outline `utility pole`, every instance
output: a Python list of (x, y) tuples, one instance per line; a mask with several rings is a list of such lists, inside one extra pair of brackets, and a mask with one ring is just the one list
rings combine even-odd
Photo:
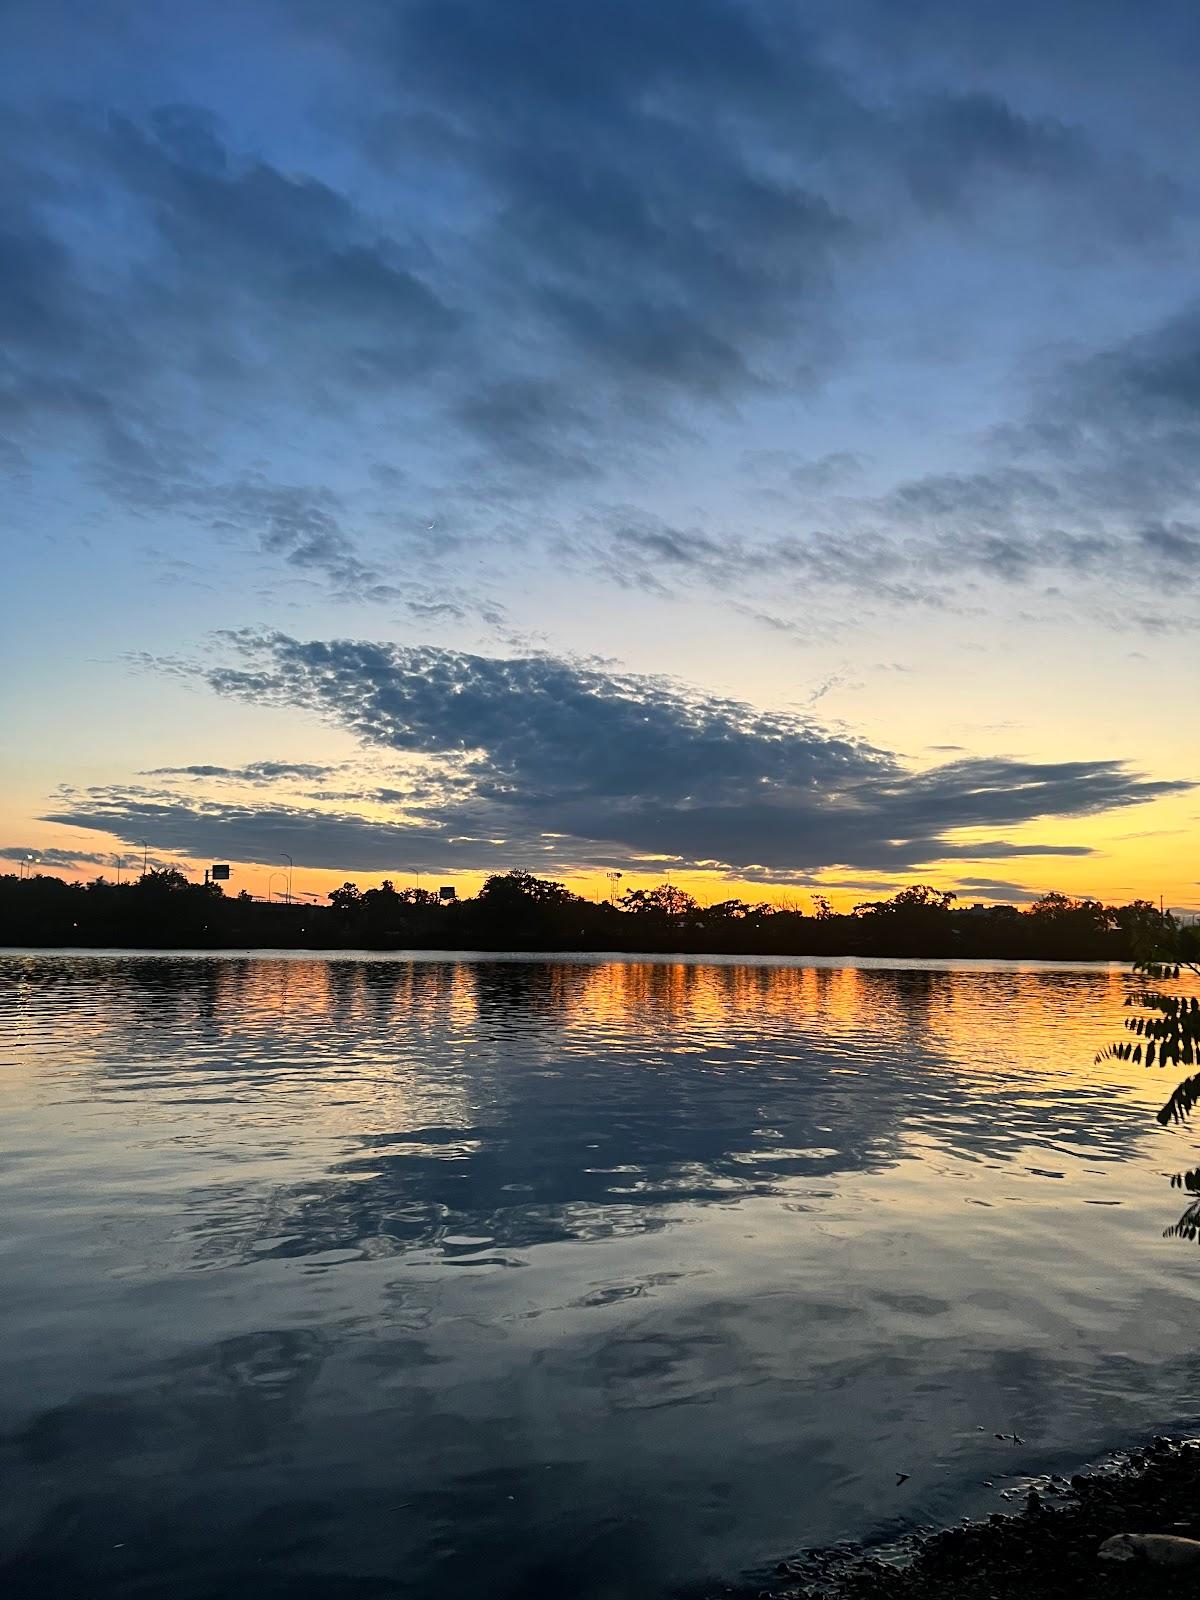
[(611, 870), (605, 873), (610, 885), (609, 899), (612, 904), (616, 904), (617, 887), (623, 876), (621, 872), (617, 870)]

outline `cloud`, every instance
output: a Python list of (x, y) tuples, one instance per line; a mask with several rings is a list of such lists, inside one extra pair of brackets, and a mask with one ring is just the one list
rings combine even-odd
[(1067, 579), (1103, 586), (1118, 578), (1127, 589), (1148, 598), (1169, 582), (1193, 591), (1200, 573), (1200, 531), (1194, 519), (1200, 472), (1200, 310), (1200, 303), (1168, 318), (1150, 330), (1086, 358), (1066, 361), (1039, 389), (1023, 422), (997, 429), (985, 443), (986, 464), (975, 472), (931, 474), (903, 483), (882, 500), (855, 508), (875, 527), (895, 562), (934, 566), (950, 575), (985, 574), (1013, 583)]
[(50, 847), (13, 845), (0, 847), (0, 861), (29, 863), (32, 871), (55, 867), (72, 870), (84, 865), (112, 865), (115, 859), (109, 852), (94, 853)]
[[(546, 656), (498, 659), (445, 650), (349, 640), (303, 642), (279, 633), (225, 635), (238, 660), (206, 671), (207, 682), (218, 694), (314, 714), (389, 756), (445, 765), (452, 781), (390, 792), (398, 809), (395, 822), (294, 804), (254, 806), (118, 787), (67, 794), (45, 820), (151, 838), (199, 853), (203, 846), (250, 860), (273, 859), (282, 848), (312, 865), (498, 866), (521, 860), (600, 864), (638, 859), (739, 870), (803, 873), (834, 867), (897, 873), (924, 863), (1087, 855), (1087, 846), (1003, 837), (1045, 817), (1085, 817), (1188, 789), (1185, 780), (1149, 780), (1113, 760), (1043, 762), (965, 757), (922, 772), (862, 740), (832, 733), (800, 714), (767, 711), (656, 679)], [(390, 793), (373, 786), (362, 798), (378, 804)]]
[(294, 805), (247, 805), (234, 802), (187, 800), (164, 794), (116, 787), (108, 791), (64, 796), (44, 820), (98, 829), (131, 839), (139, 832), (152, 834), (157, 848), (202, 857), (260, 863), (277, 861), (289, 853), (306, 867), (353, 871), (420, 869), (428, 863), (449, 868), (499, 863), (502, 851), (470, 836), (452, 836), (436, 824), (398, 824), (372, 821), (358, 814)]
[[(381, 391), (415, 394), (456, 334), (458, 320), (419, 275), (411, 239), (387, 234), (344, 194), (314, 177), (292, 173), (234, 146), (213, 115), (196, 106), (165, 106), (138, 121), (97, 106), (10, 115), (4, 171), (17, 198), (0, 217), (0, 321), (5, 338), (0, 367), (0, 429), (13, 449), (44, 452), (51, 436), (58, 452), (76, 457), (108, 495), (144, 514), (173, 513), (244, 543), (325, 585), (340, 598), (426, 607), (439, 597), (436, 585), (391, 582), (363, 552), (360, 533), (348, 527), (343, 497), (325, 485), (281, 482), (257, 465), (230, 473), (229, 412), (239, 413), (255, 442), (285, 453), (302, 417), (317, 434), (332, 402), (347, 413)], [(465, 614), (453, 595), (441, 594), (446, 609)]]
[(361, 559), (356, 542), (343, 528), (343, 508), (338, 497), (325, 487), (282, 484), (255, 473), (233, 482), (177, 487), (171, 495), (172, 503), (209, 522), (216, 531), (251, 536), (264, 554), (277, 556), (294, 569), (324, 578), (336, 596), (364, 601), (397, 601), (403, 597), (397, 585), (385, 581), (380, 570)]
[[(392, 75), (402, 106), (365, 121), (369, 146), (384, 173), (404, 175), (415, 146), (444, 183), (476, 195), (486, 222), (478, 243), (505, 275), (524, 356), (535, 363), (536, 424), (557, 426), (558, 406), (545, 404), (555, 377), (578, 371), (641, 418), (685, 395), (690, 402), (723, 403), (767, 386), (806, 387), (840, 355), (843, 337), (833, 305), (842, 273), (920, 222), (971, 219), (1016, 191), (1039, 196), (1059, 227), (1066, 196), (1084, 234), (1107, 233), (1118, 194), (1138, 197), (1139, 214), (1166, 227), (1188, 202), (1173, 181), (1126, 163), (1118, 172), (1083, 129), (1051, 116), (1025, 115), (995, 92), (858, 84), (782, 6), (712, 0), (671, 0), (652, 9), (624, 0), (606, 6), (527, 0), (498, 11), (484, 0), (426, 0), (404, 7), (357, 7), (343, 39)], [(502, 413), (528, 448), (528, 409)], [(493, 443), (494, 407), (480, 413)]]
[[(946, 607), (951, 597), (954, 568), (936, 564), (928, 553), (888, 531), (868, 527), (842, 532), (830, 529), (758, 539), (733, 530), (714, 534), (697, 527), (679, 527), (655, 517), (620, 507), (598, 520), (567, 545), (571, 558), (620, 585), (662, 595), (715, 591), (724, 596), (769, 594), (776, 603), (790, 599), (802, 602), (816, 590), (835, 591), (901, 606)], [(761, 607), (734, 601), (744, 613), (773, 631), (806, 637), (830, 629), (827, 620), (806, 610), (802, 620), (780, 616)]]
[[(122, 856), (113, 852), (88, 852), (84, 850), (13, 845), (0, 848), (0, 861), (29, 862), (29, 870), (34, 873), (54, 869), (77, 871), (89, 867), (139, 869), (141, 864), (140, 852), (135, 852), (133, 856)], [(176, 861), (147, 857), (147, 865), (154, 869), (178, 866)], [(140, 839), (130, 842), (140, 844)]]
[[(197, 107), (162, 107), (141, 124), (102, 109), (10, 117), (8, 164), (19, 177), (20, 208), (9, 212), (5, 278), (8, 332), (6, 410), (14, 420), (21, 405), (92, 418), (115, 473), (137, 475), (128, 448), (135, 437), (162, 442), (171, 432), (138, 397), (149, 382), (157, 396), (174, 400), (175, 422), (183, 424), (188, 385), (251, 390), (271, 377), (272, 356), (295, 383), (307, 367), (313, 379), (352, 378), (357, 385), (395, 365), (409, 371), (430, 340), (448, 334), (454, 319), (404, 261), (401, 242), (377, 238), (368, 219), (342, 194), (313, 178), (288, 175), (266, 161), (234, 154), (210, 114)], [(97, 192), (74, 195), (76, 230), (62, 226), (55, 191), (86, 177)], [(123, 237), (105, 229), (104, 208), (127, 210), (137, 222)], [(77, 247), (78, 225), (96, 228), (100, 248), (87, 254)], [(132, 418), (127, 439), (103, 430), (120, 428)], [(154, 346), (162, 341), (172, 356), (168, 365)]]
[[(880, 496), (844, 498), (828, 507), (828, 525), (766, 538), (699, 525), (681, 527), (621, 506), (579, 531), (574, 557), (628, 586), (670, 596), (695, 591), (801, 600), (817, 588), (896, 605), (962, 609), (965, 593), (988, 581), (1043, 592), (1120, 626), (1200, 626), (1200, 525), (1195, 514), (1200, 478), (1200, 304), (1102, 352), (1063, 362), (1039, 387), (1022, 421), (993, 429), (980, 442), (981, 465), (972, 470), (936, 472), (902, 481)], [(747, 463), (761, 483), (794, 480), (796, 470), (784, 453), (762, 453)], [(733, 601), (764, 627), (805, 635), (807, 626), (770, 608)], [(1111, 605), (1114, 581), (1129, 603), (1120, 611)], [(1168, 585), (1172, 603), (1160, 603)]]
[[(227, 481), (201, 481), (191, 477), (140, 480), (128, 490), (143, 511), (176, 513), (198, 523), (236, 547), (275, 558), (300, 579), (321, 584), (336, 600), (386, 606), (420, 619), (477, 617), (496, 626), (504, 619), (504, 607), (497, 602), (443, 576), (428, 532), (410, 531), (405, 541), (410, 555), (420, 554), (424, 581), (414, 581), (408, 573), (385, 576), (386, 557), (370, 562), (362, 554), (363, 540), (347, 526), (350, 519), (344, 500), (324, 485), (283, 483), (258, 470)], [(171, 566), (160, 556), (160, 566)]]
[(956, 887), (961, 901), (980, 896), (986, 902), (1001, 902), (1015, 904), (1023, 904), (1034, 901), (1043, 891), (1019, 883), (987, 877), (971, 877), (957, 880)]
[(146, 770), (141, 776), (174, 777), (223, 782), (240, 783), (258, 786), (274, 784), (283, 779), (295, 778), (310, 781), (322, 780), (340, 771), (342, 767), (307, 763), (261, 760), (238, 768), (201, 764), (178, 767), (163, 767)]
[[(661, 0), (661, 4), (467, 0), (355, 1), (341, 8), (249, 6), (247, 25), (208, 37), (214, 60), (262, 48), (277, 80), (271, 117), (248, 117), (232, 95), (228, 123), (204, 99), (223, 98), (157, 16), (128, 13), (118, 25), (124, 59), (153, 63), (132, 88), (102, 71), (107, 51), (81, 77), (47, 54), (24, 75), (3, 130), (0, 424), (8, 452), (67, 453), (124, 504), (207, 523), (347, 598), (463, 617), (470, 604), (403, 581), (419, 530), (390, 511), (375, 471), (382, 456), (414, 457), (427, 484), (460, 486), (461, 538), (478, 552), (496, 535), (498, 504), (539, 505), (664, 457), (767, 397), (810, 393), (852, 350), (857, 317), (842, 299), (924, 229), (973, 235), (993, 221), (1037, 252), (1169, 234), (1192, 205), (1184, 189), (1064, 116), (1025, 108), (993, 87), (940, 85), (856, 65), (830, 16), (801, 28), (791, 9), (768, 0)], [(874, 582), (899, 603), (934, 591), (881, 533), (830, 530), (768, 550), (795, 585)], [(648, 528), (633, 550), (633, 580), (650, 586), (659, 567), (717, 582), (729, 564)], [(855, 455), (836, 448), (790, 469), (791, 492), (825, 492), (854, 474)], [(323, 464), (304, 485), (261, 462), (319, 437)], [(348, 510), (346, 480), (375, 484), (368, 519)], [(997, 543), (990, 562), (1003, 575), (1029, 568), (1027, 554)], [(599, 564), (619, 575), (627, 543), (618, 527)], [(66, 6), (85, 36), (96, 27), (85, 8)], [(322, 61), (322, 72), (292, 74), (305, 58)], [(385, 529), (381, 553), (361, 529)], [(159, 81), (177, 96), (153, 103)]]

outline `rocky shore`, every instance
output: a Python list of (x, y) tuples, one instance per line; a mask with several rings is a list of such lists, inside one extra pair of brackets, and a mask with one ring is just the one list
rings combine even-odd
[(1070, 1600), (1149, 1600), (1166, 1592), (1200, 1592), (1200, 1565), (1160, 1566), (1134, 1548), (1126, 1560), (1100, 1559), (1100, 1545), (1115, 1534), (1161, 1534), (1200, 1539), (1200, 1442), (1157, 1439), (1146, 1448), (1115, 1457), (1093, 1471), (1066, 1479), (1055, 1476), (1035, 1482), (1018, 1514), (994, 1514), (983, 1521), (946, 1530), (917, 1534), (890, 1546), (806, 1551), (745, 1586), (709, 1590), (709, 1595), (770, 1600)]

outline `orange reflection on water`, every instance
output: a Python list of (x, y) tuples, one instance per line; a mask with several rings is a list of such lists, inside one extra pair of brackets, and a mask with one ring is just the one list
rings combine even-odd
[[(131, 1067), (152, 1065), (155, 1034), (186, 1042), (197, 1059), (259, 1059), (273, 1037), (292, 1065), (322, 1065), (323, 1094), (330, 1100), (362, 1092), (352, 1079), (419, 1065), (420, 1041), (427, 1034), (470, 1066), (473, 1046), (481, 1037), (522, 1036), (565, 1051), (613, 1037), (646, 1051), (724, 1054), (771, 1039), (782, 1056), (816, 1042), (840, 1057), (835, 1070), (853, 1073), (859, 1053), (878, 1065), (881, 1049), (918, 1049), (961, 1073), (1000, 1071), (1032, 1080), (1050, 1075), (1157, 1095), (1165, 1080), (1127, 1062), (1093, 1063), (1096, 1050), (1121, 1030), (1124, 997), (1134, 982), (1124, 969), (913, 965), (901, 967), (638, 960), (520, 960), (384, 957), (248, 957), (140, 958), (72, 957), (48, 971), (44, 957), (13, 963), (17, 979), (4, 1013), (7, 1040), (31, 1063), (41, 1046), (70, 1054), (80, 1071), (102, 1060), (108, 1073), (126, 1050)], [(89, 975), (86, 1006), (73, 1006), (71, 973)], [(355, 1065), (343, 1081), (338, 1055)]]
[(1129, 972), (1118, 967), (956, 966), (842, 966), (719, 964), (637, 960), (571, 968), (572, 982), (555, 984), (563, 1028), (626, 1027), (636, 1018), (660, 1027), (664, 1045), (673, 1029), (695, 1046), (713, 1045), (760, 1030), (773, 1035), (788, 1029), (843, 1040), (870, 1033), (920, 1044), (967, 1070), (994, 1064), (1001, 1055), (1008, 1070), (1064, 1073), (1081, 1079), (1126, 1084), (1139, 1078), (1126, 1062), (1093, 1063), (1094, 1052), (1122, 1027), (1124, 997), (1134, 985)]

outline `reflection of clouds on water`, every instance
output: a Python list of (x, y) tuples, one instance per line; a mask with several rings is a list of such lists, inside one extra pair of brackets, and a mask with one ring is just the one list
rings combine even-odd
[[(1120, 1162), (1154, 1134), (1140, 1101), (1091, 1076), (1090, 1051), (1123, 982), (1114, 972), (849, 968), (634, 962), (132, 959), (33, 964), (43, 975), (27, 1005), (52, 1007), (59, 1040), (102, 1092), (125, 1091), (177, 1138), (217, 1158), (218, 1177), (197, 1183), (189, 1196), (199, 1263), (361, 1251), (374, 1256), (435, 1249), (449, 1262), (513, 1264), (517, 1252), (553, 1241), (590, 1240), (662, 1228), (688, 1208), (772, 1196), (803, 1213), (814, 1183), (842, 1185), (908, 1158), (973, 1162), (1003, 1175), (1011, 1163), (1052, 1181), (1079, 1162)], [(204, 1104), (237, 1105), (254, 1140), (231, 1138), (225, 1122), (186, 1115)]]
[[(0, 1536), (25, 1562), (13, 1593), (146, 1593), (170, 1569), (184, 1600), (226, 1593), (380, 1596), (406, 1585), (463, 1600), (485, 1581), (498, 1594), (647, 1592), (801, 1543), (957, 1514), (984, 1478), (1056, 1464), (1177, 1415), (1197, 1373), (1177, 1360), (1192, 1314), (1155, 1233), (1153, 1152), (1176, 1144), (1151, 1118), (1158, 1083), (1124, 1063), (1090, 1067), (1126, 983), (1110, 971), (885, 969), (691, 963), (150, 958), (19, 961), (17, 985), (0, 992), (0, 1026), (36, 1044), (0, 1085), (10, 1166), (10, 1337), (0, 1352), (0, 1462), (20, 1490), (0, 1511)], [(895, 1467), (912, 1472), (900, 1502)]]
[(148, 1385), (130, 1394), (85, 1395), (59, 1407), (43, 1411), (9, 1440), (28, 1467), (50, 1466), (65, 1461), (99, 1471), (129, 1462), (142, 1477), (153, 1468), (204, 1472), (283, 1453), (306, 1396), (319, 1373), (327, 1341), (313, 1330), (268, 1330), (220, 1341), (144, 1370)]

